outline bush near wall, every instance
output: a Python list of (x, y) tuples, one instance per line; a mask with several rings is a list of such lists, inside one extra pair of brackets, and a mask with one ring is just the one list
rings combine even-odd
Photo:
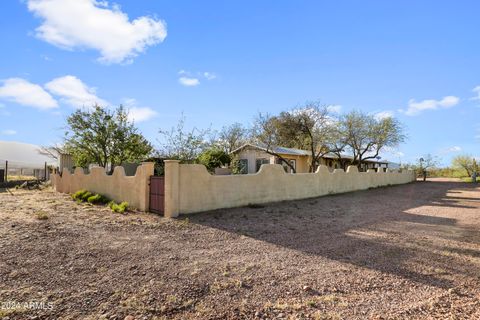
[(93, 194), (87, 190), (83, 189), (76, 192), (72, 195), (72, 199), (76, 200), (78, 202), (87, 202), (94, 205), (107, 205), (113, 212), (122, 213), (128, 210), (128, 206), (129, 206), (128, 202), (122, 202), (118, 204), (114, 201), (113, 201), (102, 195), (98, 194)]

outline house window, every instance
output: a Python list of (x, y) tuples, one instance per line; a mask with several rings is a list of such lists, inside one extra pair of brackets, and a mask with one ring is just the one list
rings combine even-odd
[[(289, 173), (293, 173), (293, 171), (290, 166), (281, 159), (280, 158), (276, 158), (275, 163), (278, 164), (282, 165), (283, 169), (284, 167), (285, 172)], [(296, 171), (296, 160), (294, 159), (284, 159), (287, 161), (291, 164)]]
[(238, 161), (239, 169), (239, 173), (242, 174), (247, 174), (248, 172), (248, 159), (241, 159)]
[(256, 159), (256, 172), (258, 172), (262, 164), (268, 164), (269, 162), (269, 160), (264, 158), (259, 158), (261, 159)]

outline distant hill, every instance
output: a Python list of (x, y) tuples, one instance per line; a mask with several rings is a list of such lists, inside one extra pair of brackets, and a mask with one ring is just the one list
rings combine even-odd
[(45, 162), (56, 165), (57, 161), (56, 160), (38, 153), (39, 146), (31, 144), (18, 142), (8, 141), (0, 141), (0, 167), (3, 167), (5, 160), (9, 160), (9, 166), (12, 168), (16, 167), (31, 168), (35, 168), (42, 167)]

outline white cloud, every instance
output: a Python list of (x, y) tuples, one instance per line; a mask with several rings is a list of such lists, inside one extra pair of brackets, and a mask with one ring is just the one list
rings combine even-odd
[(380, 120), (388, 118), (392, 118), (394, 116), (394, 112), (392, 111), (386, 110), (388, 111), (383, 111), (379, 112), (374, 115), (375, 119)]
[(36, 36), (45, 41), (60, 48), (72, 50), (85, 48), (98, 50), (101, 56), (100, 61), (107, 63), (118, 63), (125, 62), (145, 51), (148, 46), (153, 46), (163, 41), (167, 35), (166, 25), (164, 21), (145, 16), (139, 17), (131, 21), (126, 13), (122, 12), (117, 5), (109, 6), (108, 1), (90, 0), (28, 0), (28, 9), (38, 17), (42, 19), (42, 23), (36, 30)]
[(395, 158), (394, 159), (402, 158), (406, 155), (404, 153), (400, 151), (395, 148), (391, 147), (385, 147), (382, 152), (386, 157), (390, 156)]
[(342, 107), (341, 105), (329, 105), (328, 108), (329, 111), (333, 113), (337, 113), (337, 114), (341, 113)]
[(203, 75), (207, 80), (213, 80), (217, 78), (216, 74), (209, 72), (204, 72)]
[(6, 129), (8, 130), (5, 130), (1, 131), (1, 134), (4, 135), (14, 135), (18, 133), (14, 130)]
[(128, 109), (129, 112), (128, 117), (130, 121), (135, 121), (133, 122), (137, 123), (149, 120), (157, 115), (156, 111), (150, 108), (146, 107), (133, 107)]
[(460, 102), (459, 98), (455, 96), (446, 96), (440, 100), (429, 99), (418, 102), (413, 99), (410, 99), (408, 105), (408, 109), (403, 111), (406, 115), (413, 116), (418, 114), (426, 110), (434, 110), (442, 108), (448, 108), (452, 107), (456, 105)]
[(459, 146), (453, 146), (451, 147), (445, 148), (441, 150), (440, 151), (441, 154), (456, 153), (462, 151), (462, 148)]
[(137, 123), (149, 120), (153, 118), (159, 114), (156, 111), (151, 108), (147, 107), (138, 107), (136, 99), (131, 98), (127, 98), (123, 100), (124, 107), (125, 106), (128, 111), (128, 119)]
[(109, 104), (102, 99), (96, 96), (96, 93), (94, 88), (89, 87), (79, 79), (76, 77), (71, 75), (67, 75), (62, 77), (56, 78), (46, 84), (45, 83), (45, 88), (52, 93), (56, 95), (61, 97), (61, 100), (75, 107), (91, 107), (97, 104), (101, 106), (105, 106)]
[(200, 78), (203, 78), (209, 81), (213, 80), (217, 78), (217, 74), (210, 72), (196, 72), (192, 73), (183, 69), (178, 72), (178, 74), (180, 77), (178, 81), (179, 81), (179, 83), (185, 86), (196, 86), (200, 84)]
[(44, 110), (50, 109), (59, 107), (57, 101), (39, 85), (30, 82), (21, 78), (10, 78), (3, 81), (3, 86), (0, 87), (0, 97), (18, 104)]
[(473, 90), (472, 88), (472, 92), (473, 92), (477, 95), (469, 99), (472, 100), (480, 100), (480, 86), (476, 86)]
[(180, 77), (179, 80), (178, 80), (181, 85), (186, 86), (196, 86), (200, 84), (199, 78), (198, 80), (197, 78), (182, 76), (184, 77)]

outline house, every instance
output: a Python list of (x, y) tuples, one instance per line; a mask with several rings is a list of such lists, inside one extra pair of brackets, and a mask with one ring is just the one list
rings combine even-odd
[[(246, 144), (232, 151), (231, 154), (235, 155), (239, 160), (240, 170), (241, 173), (256, 173), (262, 164), (282, 164), (287, 172), (292, 172), (291, 168), (286, 164), (281, 161), (278, 157), (267, 153), (267, 149), (263, 147), (251, 144)], [(297, 173), (307, 173), (309, 170), (311, 159), (310, 152), (298, 149), (281, 147), (277, 147), (273, 149), (275, 153), (288, 160), (295, 169)]]
[[(286, 172), (292, 173), (293, 170), (278, 157), (267, 152), (266, 148), (262, 146), (251, 144), (246, 144), (230, 152), (237, 157), (240, 165), (240, 172), (246, 174), (250, 174), (258, 172), (262, 164), (280, 164), (284, 167)], [(299, 149), (282, 147), (275, 147), (272, 152), (289, 161), (291, 165), (295, 168), (296, 173), (309, 173), (312, 160), (311, 152)], [(320, 160), (320, 165), (326, 165), (331, 170), (342, 167), (337, 155), (330, 153), (323, 156)], [(388, 168), (388, 161), (366, 160), (361, 167), (364, 171), (373, 168)], [(352, 163), (353, 157), (346, 155), (342, 155), (342, 159), (347, 167)]]

